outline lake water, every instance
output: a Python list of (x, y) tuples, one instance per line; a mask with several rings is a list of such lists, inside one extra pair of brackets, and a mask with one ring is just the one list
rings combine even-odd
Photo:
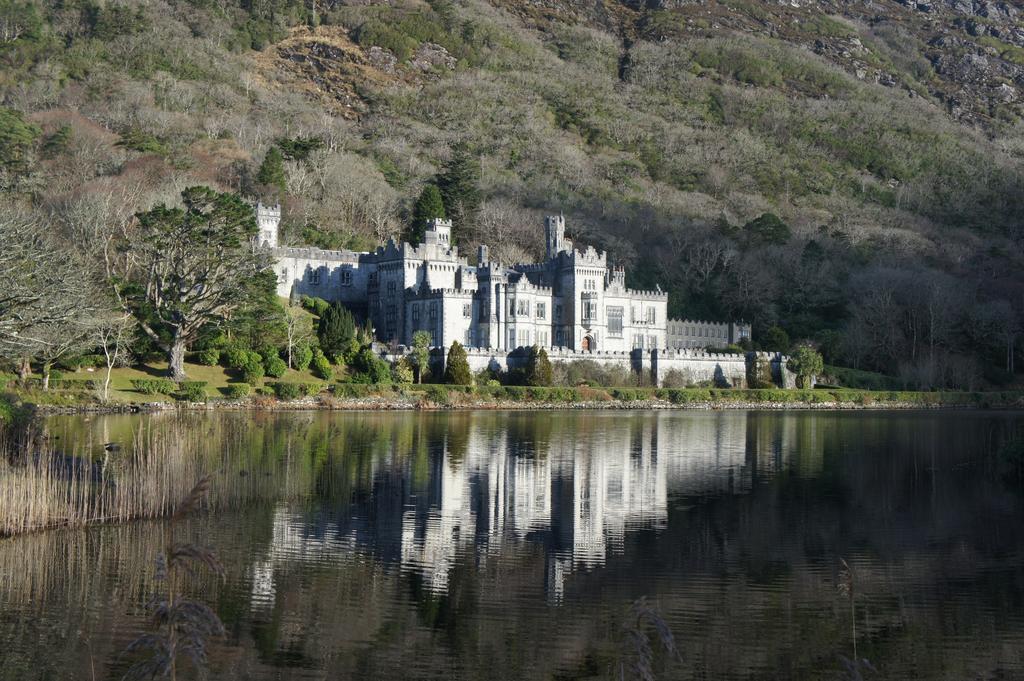
[[(204, 414), (52, 418), (48, 430), (61, 448), (102, 458), (103, 442), (124, 443), (111, 457), (126, 456), (140, 432), (192, 432), (223, 499), (234, 499), (190, 521), (184, 532), (215, 548), (228, 571), (225, 581), (199, 577), (188, 587), (214, 607), (229, 632), (209, 652), (212, 679), (606, 679), (636, 651), (626, 631), (634, 602), (643, 596), (673, 633), (680, 659), (665, 656), (652, 637), (658, 679), (852, 679), (842, 660), (856, 652), (877, 670), (866, 679), (1024, 679), (1024, 491), (1014, 469), (996, 452), (1013, 438), (1024, 437), (1024, 414), (959, 412), (568, 412)], [(0, 679), (118, 679), (130, 664), (120, 652), (145, 626), (163, 523), (148, 521), (0, 540)], [(839, 590), (843, 559), (853, 568), (853, 602)]]

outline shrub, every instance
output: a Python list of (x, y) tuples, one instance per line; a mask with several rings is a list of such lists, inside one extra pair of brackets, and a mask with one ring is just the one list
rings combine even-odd
[(174, 382), (168, 379), (132, 379), (131, 384), (134, 390), (147, 395), (169, 395), (173, 393), (177, 386)]
[(821, 375), (823, 371), (823, 360), (821, 355), (813, 348), (809, 346), (800, 346), (787, 363), (787, 368), (797, 374), (798, 386), (802, 388), (811, 388), (815, 377)]
[(320, 349), (316, 349), (313, 353), (311, 364), (314, 375), (320, 378), (328, 381), (332, 379), (333, 371), (329, 361)]
[(391, 367), (392, 381), (395, 383), (407, 385), (413, 383), (414, 373), (412, 363), (408, 357), (402, 357)]
[(365, 384), (339, 384), (335, 386), (335, 395), (347, 398), (360, 398), (370, 396), (373, 392), (372, 386)]
[(219, 349), (213, 348), (209, 348), (199, 352), (197, 355), (197, 361), (201, 364), (207, 366), (215, 366), (219, 363), (221, 354)]
[(295, 368), (300, 371), (304, 371), (309, 367), (314, 355), (312, 348), (304, 344), (293, 349), (292, 357), (292, 361)]
[(54, 381), (51, 377), (50, 386), (54, 389), (67, 390), (90, 391), (102, 388), (103, 381), (99, 379), (85, 379), (65, 378)]
[(284, 375), (287, 370), (287, 366), (284, 360), (279, 357), (274, 355), (264, 361), (264, 367), (266, 375), (275, 378), (279, 378)]
[(248, 355), (248, 351), (238, 346), (232, 345), (224, 349), (221, 358), (225, 366), (232, 369), (241, 370), (247, 361)]
[(283, 382), (277, 382), (272, 385), (274, 394), (278, 399), (285, 400), (294, 400), (300, 398), (303, 394), (302, 385), (297, 383)]
[(674, 389), (669, 391), (668, 397), (671, 402), (675, 404), (683, 404), (701, 402), (707, 402), (711, 400), (711, 395), (709, 390), (705, 389)]
[(331, 304), (321, 298), (303, 295), (300, 300), (302, 307), (319, 317), (322, 317)]
[(353, 383), (386, 384), (391, 383), (391, 368), (389, 364), (375, 353), (368, 345), (360, 351), (353, 360), (351, 368), (354, 372), (352, 377)]
[(249, 397), (252, 391), (251, 386), (247, 383), (236, 383), (234, 384), (230, 384), (223, 389), (228, 398), (239, 399)]
[(194, 402), (205, 402), (207, 397), (205, 386), (205, 382), (183, 382), (175, 394), (176, 398), (183, 401)]
[(318, 395), (326, 389), (326, 384), (318, 382), (310, 382), (306, 383), (302, 383), (301, 388), (303, 395), (307, 397), (312, 397)]
[(263, 359), (260, 354), (254, 351), (245, 351), (244, 360), (242, 364), (238, 369), (244, 382), (252, 384), (256, 383), (264, 377), (265, 373)]
[(448, 389), (444, 386), (438, 385), (429, 385), (426, 390), (426, 398), (432, 402), (439, 404), (448, 404), (450, 400)]

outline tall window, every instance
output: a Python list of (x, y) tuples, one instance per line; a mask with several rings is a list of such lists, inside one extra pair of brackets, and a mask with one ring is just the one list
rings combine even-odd
[(530, 302), (527, 300), (519, 300), (518, 305), (517, 314), (521, 317), (530, 317)]
[(649, 307), (646, 312), (646, 320), (648, 324), (654, 324), (656, 320), (656, 311), (654, 307)]
[(518, 334), (519, 338), (518, 347), (527, 347), (531, 345), (530, 340), (530, 329), (521, 329)]
[(536, 317), (539, 319), (546, 319), (546, 303), (542, 302), (538, 302), (536, 305)]
[(563, 311), (562, 305), (558, 304), (560, 305), (555, 305), (554, 310), (554, 320), (559, 323), (562, 319), (562, 309)]
[(389, 281), (387, 285), (387, 293), (390, 295), (394, 295), (397, 290), (397, 284), (393, 281)]
[(279, 283), (287, 283), (288, 279), (289, 272), (287, 268), (283, 268), (280, 275), (279, 279)]
[(472, 304), (463, 304), (463, 314), (464, 318), (470, 319), (472, 316)]
[(508, 329), (508, 345), (510, 349), (516, 347), (516, 333), (514, 329)]
[(465, 333), (465, 347), (473, 347), (473, 342), (472, 338), (473, 334), (471, 329), (467, 329)]
[(413, 304), (411, 315), (413, 327), (417, 329), (420, 319), (420, 308), (419, 304)]
[(564, 345), (564, 333), (562, 329), (557, 329), (555, 335), (556, 345), (560, 347)]
[(429, 317), (432, 321), (437, 319), (438, 313), (438, 302), (431, 302), (429, 310)]
[(353, 279), (353, 273), (351, 269), (342, 269), (340, 272), (340, 284), (343, 286), (351, 286)]
[(583, 319), (589, 321), (597, 320), (597, 303), (590, 301), (583, 301)]
[(310, 271), (309, 276), (309, 281), (310, 285), (318, 286), (321, 282), (321, 268), (315, 268)]
[(613, 307), (608, 307), (606, 312), (607, 316), (608, 332), (610, 336), (614, 336), (621, 337), (623, 332), (623, 307), (617, 306)]

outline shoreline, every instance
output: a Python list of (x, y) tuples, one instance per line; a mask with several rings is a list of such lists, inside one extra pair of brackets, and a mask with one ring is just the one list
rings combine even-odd
[(381, 411), (569, 411), (577, 410), (664, 411), (719, 411), (723, 410), (772, 411), (873, 411), (946, 410), (986, 410), (1009, 411), (1024, 408), (1024, 401), (1013, 403), (988, 403), (966, 400), (962, 402), (879, 401), (868, 403), (853, 401), (764, 401), (723, 399), (677, 403), (664, 399), (579, 401), (513, 400), (472, 399), (446, 403), (436, 402), (426, 399), (366, 397), (362, 398), (312, 398), (293, 400), (267, 400), (133, 403), (112, 405), (90, 404), (64, 405), (26, 404), (33, 414), (40, 417), (88, 414), (108, 415), (125, 414), (152, 414), (182, 411), (193, 412)]

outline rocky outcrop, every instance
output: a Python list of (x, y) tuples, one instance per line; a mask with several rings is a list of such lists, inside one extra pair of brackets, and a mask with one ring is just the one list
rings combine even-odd
[(454, 70), (457, 60), (442, 46), (434, 43), (424, 42), (417, 49), (410, 61), (410, 66), (421, 71), (450, 70)]

